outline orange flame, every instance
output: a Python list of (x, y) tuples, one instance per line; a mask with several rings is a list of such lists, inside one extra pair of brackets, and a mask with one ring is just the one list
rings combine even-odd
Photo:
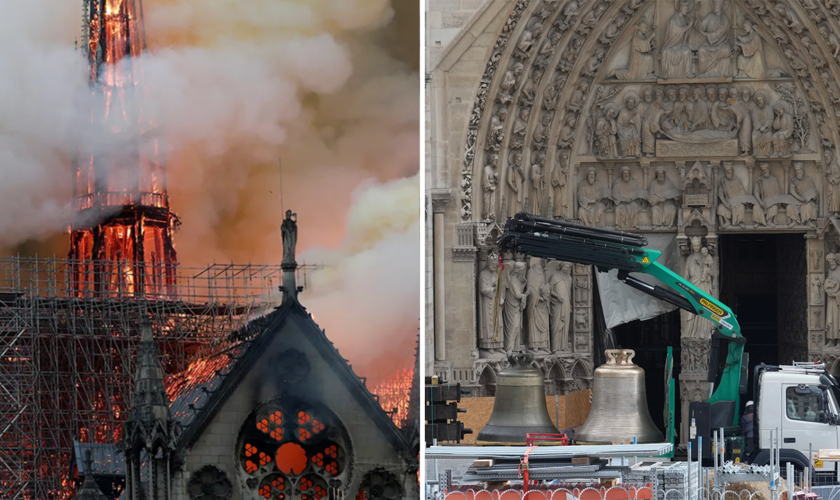
[(408, 416), (411, 389), (414, 374), (412, 368), (404, 368), (398, 370), (390, 379), (379, 384), (371, 388), (371, 392), (379, 396), (379, 402), (383, 409), (388, 412), (393, 412), (390, 417), (397, 425), (401, 425)]

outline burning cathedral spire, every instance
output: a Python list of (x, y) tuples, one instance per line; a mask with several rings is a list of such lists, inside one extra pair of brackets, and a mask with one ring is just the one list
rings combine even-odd
[(74, 281), (80, 294), (166, 296), (174, 283), (174, 268), (178, 259), (171, 238), (178, 219), (170, 210), (166, 184), (166, 169), (159, 130), (144, 105), (149, 89), (143, 85), (141, 56), (146, 48), (142, 0), (84, 0), (82, 46), (89, 62), (91, 91), (94, 97), (88, 129), (83, 132), (81, 144), (73, 165), (73, 200), (76, 219), (71, 226), (71, 246), (69, 257), (74, 263)]

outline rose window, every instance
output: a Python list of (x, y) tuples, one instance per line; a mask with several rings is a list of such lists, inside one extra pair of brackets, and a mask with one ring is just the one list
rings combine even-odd
[(248, 484), (255, 492), (258, 498), (281, 500), (291, 499), (312, 500), (327, 499), (330, 482), (338, 480), (340, 484), (347, 484), (348, 469), (347, 435), (335, 416), (323, 406), (299, 402), (290, 403), (284, 402), (271, 402), (261, 406), (247, 419), (241, 433), (238, 449), (239, 464)]

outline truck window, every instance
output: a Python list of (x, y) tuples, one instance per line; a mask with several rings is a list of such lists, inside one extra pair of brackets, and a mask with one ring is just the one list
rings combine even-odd
[(812, 422), (820, 422), (820, 413), (825, 411), (822, 392), (818, 386), (800, 386), (799, 388), (795, 387), (788, 387), (786, 390), (786, 413), (788, 418), (792, 420), (798, 420)]

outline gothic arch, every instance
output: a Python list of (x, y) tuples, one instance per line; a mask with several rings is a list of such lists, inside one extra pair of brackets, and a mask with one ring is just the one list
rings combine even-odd
[(485, 397), (494, 396), (496, 387), (496, 373), (490, 365), (487, 365), (481, 372), (480, 376), (478, 378), (478, 383)]
[[(501, 220), (522, 207), (551, 216), (576, 218), (574, 196), (582, 156), (588, 156), (594, 122), (586, 123), (586, 117), (607, 99), (621, 98), (620, 81), (604, 81), (611, 62), (620, 51), (626, 51), (637, 23), (645, 16), (655, 16), (663, 2), (654, 0), (630, 0), (612, 3), (600, 0), (519, 0), (508, 14), (481, 79), (468, 127), (462, 176), (462, 221)], [(789, 77), (760, 79), (778, 100), (788, 101), (791, 112), (803, 118), (798, 130), (804, 134), (799, 148), (810, 150), (815, 169), (824, 170), (822, 151), (836, 144), (837, 117), (840, 113), (840, 90), (834, 82), (840, 81), (840, 66), (831, 56), (840, 42), (840, 11), (832, 12), (819, 4), (815, 10), (792, 2), (783, 9), (769, 10), (759, 0), (736, 0), (729, 9), (733, 24), (749, 18), (767, 50), (779, 55), (780, 69)], [(538, 191), (536, 198), (526, 186), (532, 170), (543, 178), (545, 192), (557, 187), (557, 194)], [(508, 179), (524, 183), (515, 202), (507, 186)], [(483, 195), (483, 185), (495, 183), (497, 187), (491, 201)], [(733, 85), (744, 86), (754, 80), (734, 78)], [(821, 193), (820, 214), (825, 212), (825, 193)], [(656, 79), (645, 82), (656, 86)], [(518, 162), (519, 171), (510, 164)]]

